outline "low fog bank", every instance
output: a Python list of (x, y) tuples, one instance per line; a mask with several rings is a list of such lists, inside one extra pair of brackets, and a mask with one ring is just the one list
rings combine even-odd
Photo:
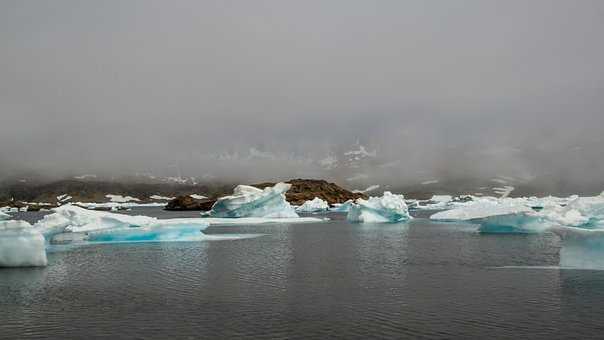
[(46, 181), (88, 175), (115, 180), (159, 177), (200, 182), (257, 182), (300, 177), (329, 179), (358, 190), (370, 186), (440, 190), (457, 186), (469, 191), (508, 185), (536, 192), (599, 192), (604, 172), (604, 143), (601, 128), (604, 124), (604, 48), (602, 42), (604, 4), (597, 1), (467, 1), (461, 2), (385, 1), (380, 3), (348, 1), (287, 3), (276, 1), (241, 2), (207, 1), (154, 2), (144, 1), (85, 3), (62, 0), (47, 3), (7, 1), (0, 4), (0, 53), (5, 57), (0, 65), (0, 179), (12, 181), (42, 179)]

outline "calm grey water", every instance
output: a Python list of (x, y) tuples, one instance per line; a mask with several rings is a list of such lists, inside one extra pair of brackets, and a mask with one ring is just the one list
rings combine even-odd
[[(83, 247), (49, 254), (49, 267), (37, 269), (0, 269), (0, 339), (77, 338), (197, 339), (202, 338), (397, 338), (602, 338), (604, 334), (604, 271), (566, 270), (539, 268), (558, 265), (560, 242), (554, 234), (494, 236), (478, 235), (474, 226), (463, 224), (441, 224), (418, 218), (408, 224), (352, 225), (333, 214), (334, 221), (314, 224), (212, 227), (207, 232), (214, 234), (265, 234), (256, 238), (199, 242), (101, 245)], [(198, 216), (194, 213), (167, 213), (157, 209), (145, 209), (132, 212), (166, 217)], [(27, 213), (25, 218), (36, 219), (35, 213)]]

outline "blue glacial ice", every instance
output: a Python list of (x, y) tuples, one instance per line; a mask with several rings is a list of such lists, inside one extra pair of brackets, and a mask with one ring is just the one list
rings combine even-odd
[(488, 198), (481, 198), (458, 207), (431, 215), (432, 220), (451, 221), (466, 221), (480, 225), (479, 231), (483, 233), (539, 233), (556, 226), (565, 226), (583, 228), (595, 228), (604, 227), (602, 223), (604, 216), (604, 195), (592, 197), (584, 197), (572, 196), (566, 199), (552, 197), (542, 198), (504, 198), (500, 199)]
[(71, 205), (65, 205), (58, 208), (53, 209), (53, 213), (46, 216), (34, 225), (34, 229), (38, 231), (44, 235), (47, 241), (51, 241), (56, 235), (64, 233), (91, 233), (103, 230), (110, 230), (139, 229), (139, 235), (146, 232), (150, 234), (150, 238), (157, 237), (152, 235), (164, 233), (168, 238), (172, 229), (176, 236), (180, 231), (187, 232), (191, 227), (200, 232), (204, 230), (209, 226), (208, 222), (201, 218), (195, 219), (169, 219), (161, 220), (153, 217), (143, 216), (132, 216), (100, 211), (93, 211)]
[(296, 208), (296, 212), (301, 213), (311, 213), (316, 212), (327, 211), (329, 208), (329, 204), (325, 201), (317, 197), (313, 198), (315, 199), (309, 201), (305, 201), (302, 205)]
[(88, 232), (85, 239), (90, 242), (107, 242), (111, 243), (128, 242), (156, 242), (179, 241), (193, 241), (200, 240), (203, 236), (200, 225), (193, 224), (189, 225), (185, 224), (183, 225), (163, 225), (132, 228), (123, 228), (103, 230)]
[(455, 208), (436, 213), (430, 216), (430, 219), (442, 221), (462, 221), (477, 220), (493, 216), (513, 214), (532, 211), (532, 209), (523, 204), (508, 200), (483, 199), (459, 206)]
[(286, 201), (285, 194), (290, 188), (292, 184), (278, 183), (272, 187), (268, 187), (263, 190), (250, 186), (240, 185), (235, 188), (232, 195), (219, 198), (208, 215), (212, 217), (229, 218), (254, 217), (279, 218), (295, 218), (299, 217), (294, 208)]
[(560, 266), (567, 268), (598, 270), (604, 270), (604, 229), (591, 229), (563, 226), (553, 226), (550, 230), (561, 238), (560, 259)]
[(0, 267), (20, 267), (43, 266), (47, 266), (47, 260), (45, 246), (45, 241), (43, 235), (36, 230), (28, 223), (24, 221), (0, 221)]
[(384, 192), (382, 197), (371, 197), (367, 200), (361, 199), (357, 199), (355, 203), (351, 205), (350, 209), (347, 216), (348, 221), (358, 223), (383, 223), (388, 222), (392, 223), (404, 221), (411, 219), (403, 195), (397, 195), (387, 191)]

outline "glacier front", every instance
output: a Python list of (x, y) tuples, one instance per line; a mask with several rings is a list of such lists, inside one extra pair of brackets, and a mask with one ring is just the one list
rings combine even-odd
[(357, 199), (356, 202), (351, 205), (347, 217), (347, 221), (358, 223), (371, 223), (375, 222), (380, 223), (389, 222), (391, 223), (405, 221), (411, 219), (403, 195), (397, 195), (387, 191), (380, 197), (371, 197), (367, 200), (361, 199)]
[(20, 267), (43, 266), (47, 266), (47, 260), (45, 246), (45, 241), (43, 235), (37, 231), (28, 223), (24, 221), (0, 221), (0, 267)]
[(267, 187), (262, 190), (251, 186), (243, 185), (238, 185), (234, 190), (232, 195), (219, 198), (213, 206), (208, 215), (212, 217), (232, 218), (251, 217), (282, 218), (294, 218), (299, 217), (294, 208), (286, 201), (285, 194), (291, 187), (291, 184), (281, 182), (272, 187)]

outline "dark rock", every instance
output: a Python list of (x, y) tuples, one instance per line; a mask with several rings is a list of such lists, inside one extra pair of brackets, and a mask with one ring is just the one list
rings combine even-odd
[[(287, 192), (286, 197), (287, 201), (294, 205), (301, 205), (306, 201), (311, 200), (317, 197), (327, 202), (331, 205), (361, 198), (368, 199), (367, 195), (360, 193), (354, 193), (339, 186), (334, 183), (331, 183), (324, 180), (302, 179), (295, 179), (285, 182), (293, 185)], [(255, 187), (262, 189), (269, 186), (274, 186), (276, 183), (263, 183), (252, 185)]]
[(182, 211), (188, 210), (199, 211), (204, 211), (211, 210), (212, 206), (216, 201), (216, 199), (195, 199), (190, 196), (186, 195), (184, 196), (179, 196), (171, 201), (166, 205), (165, 210)]

